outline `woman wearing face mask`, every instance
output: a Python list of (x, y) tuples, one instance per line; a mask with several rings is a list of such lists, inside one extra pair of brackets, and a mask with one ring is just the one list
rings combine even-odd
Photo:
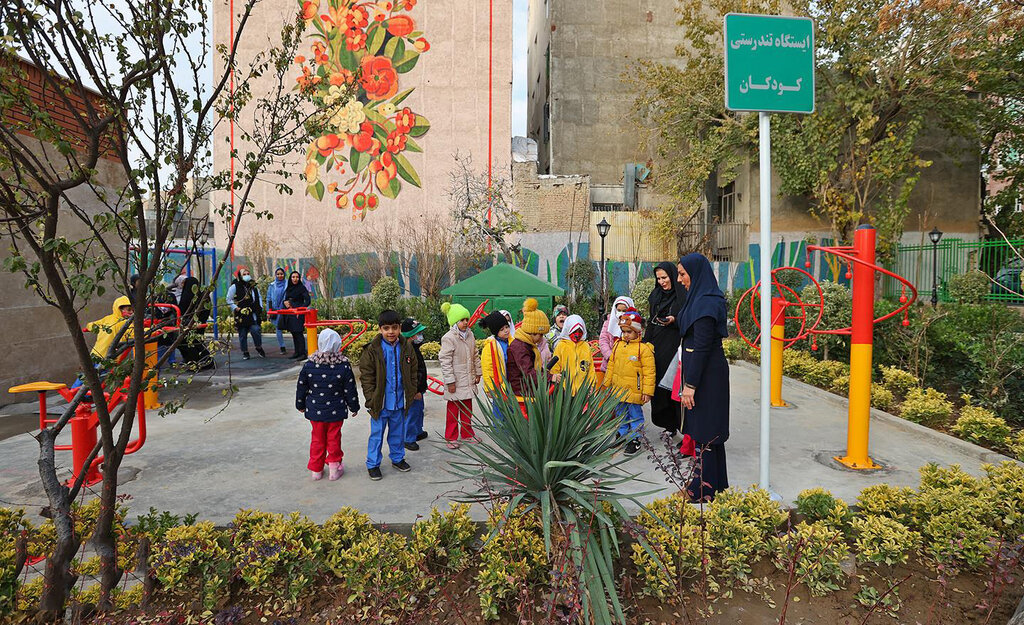
[(233, 315), (244, 361), (250, 359), (250, 355), (248, 351), (248, 337), (252, 337), (257, 353), (262, 357), (267, 357), (262, 347), (262, 338), (260, 325), (265, 318), (265, 314), (261, 304), (261, 298), (256, 285), (248, 269), (243, 266), (238, 269), (235, 279), (229, 287), (226, 298)]
[[(680, 337), (676, 321), (686, 301), (685, 291), (677, 282), (677, 269), (672, 263), (664, 262), (656, 266), (654, 271), (656, 284), (649, 297), (650, 322), (647, 326), (644, 338), (645, 342), (653, 345), (657, 380), (662, 379), (678, 352)], [(679, 431), (681, 420), (681, 411), (679, 402), (673, 400), (669, 390), (656, 386), (651, 402), (651, 419), (653, 424), (663, 429), (671, 435), (675, 435)]]
[(571, 315), (566, 318), (555, 349), (554, 355), (557, 359), (551, 368), (552, 382), (556, 383), (560, 382), (563, 376), (568, 376), (571, 383), (572, 393), (576, 393), (587, 380), (593, 388), (596, 383), (596, 374), (591, 347), (586, 341), (587, 333), (584, 321), (579, 315)]
[[(289, 314), (281, 315), (282, 319), (278, 322), (278, 327), (292, 334), (295, 353), (289, 358), (301, 361), (306, 359), (307, 353), (305, 334), (305, 314)], [(302, 282), (301, 276), (297, 271), (293, 271), (289, 276), (288, 284), (285, 290), (283, 305), (285, 309), (292, 309), (308, 307), (311, 302), (310, 294)]]
[[(277, 267), (275, 271), (275, 280), (267, 287), (266, 302), (266, 310), (277, 310), (282, 308), (285, 296), (285, 292), (288, 283), (285, 270), (281, 267)], [(281, 354), (285, 354), (286, 350), (284, 337), (281, 325), (281, 315), (270, 315), (271, 319), (275, 326), (276, 330), (276, 336)]]

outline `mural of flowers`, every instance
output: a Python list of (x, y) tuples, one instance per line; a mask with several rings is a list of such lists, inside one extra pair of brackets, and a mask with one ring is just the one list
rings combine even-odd
[(422, 151), (416, 140), (431, 129), (428, 120), (403, 104), (415, 88), (400, 90), (400, 76), (414, 69), (421, 55), (431, 48), (409, 14), (418, 0), (298, 0), (300, 14), (310, 28), (311, 56), (296, 56), (295, 63), (302, 69), (296, 85), (322, 112), (327, 131), (308, 147), (303, 177), (306, 183), (306, 194), (320, 200), (327, 194), (333, 195), (338, 209), (351, 208), (353, 219), (361, 220), (380, 205), (380, 196), (394, 200), (401, 191), (404, 182), (420, 188), (422, 182), (405, 153)]

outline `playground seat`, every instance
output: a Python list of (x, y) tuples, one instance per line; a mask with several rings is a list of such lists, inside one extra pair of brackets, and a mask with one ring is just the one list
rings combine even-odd
[(67, 387), (67, 385), (62, 383), (56, 383), (45, 381), (39, 381), (11, 387), (8, 391), (10, 393), (37, 392), (47, 392), (62, 389)]

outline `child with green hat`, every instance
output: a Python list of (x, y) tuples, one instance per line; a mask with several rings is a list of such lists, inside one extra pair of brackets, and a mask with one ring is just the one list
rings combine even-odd
[(427, 390), (427, 371), (424, 357), (421, 352), (421, 346), (424, 341), (425, 325), (410, 317), (402, 320), (401, 331), (402, 337), (411, 341), (419, 364), (416, 394), (410, 405), (407, 416), (405, 435), (405, 448), (410, 451), (419, 451), (418, 441), (427, 438), (428, 434), (423, 428), (424, 412), (424, 394)]
[(472, 412), (472, 400), (482, 375), (482, 368), (474, 337), (469, 327), (470, 312), (460, 304), (450, 304), (446, 302), (440, 307), (452, 328), (442, 337), (439, 358), (445, 390), (444, 396), (447, 401), (445, 437), (449, 448), (457, 448), (460, 440), (468, 442), (478, 442), (470, 423)]

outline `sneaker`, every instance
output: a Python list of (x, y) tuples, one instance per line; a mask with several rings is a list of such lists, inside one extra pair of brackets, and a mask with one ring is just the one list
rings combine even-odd
[(419, 446), (416, 442), (412, 442), (410, 443), (405, 443), (404, 445), (406, 450), (413, 451), (417, 451), (421, 448)]
[(424, 431), (417, 435), (416, 440), (417, 441), (419, 441), (427, 438), (429, 434), (425, 431)]
[(639, 439), (635, 438), (633, 440), (629, 441), (626, 445), (624, 450), (626, 455), (631, 456), (637, 454), (641, 449), (641, 443)]
[(256, 347), (255, 349), (258, 354), (263, 358), (266, 358), (266, 354), (262, 347)]
[(411, 471), (411, 467), (404, 459), (396, 463), (392, 463), (392, 466), (396, 469), (401, 472), (407, 472)]
[(446, 445), (448, 449), (458, 449), (460, 446), (458, 442), (454, 441), (447, 441)]
[(283, 355), (287, 353), (287, 352), (286, 348), (282, 346), (281, 348), (280, 346), (280, 353)]
[(243, 352), (242, 355), (243, 360), (249, 360), (251, 357), (249, 353), (247, 352)]
[(313, 481), (318, 481), (322, 479), (323, 475), (323, 471), (319, 471), (311, 471), (311, 477)]
[(374, 481), (378, 481), (382, 479), (382, 473), (379, 467), (368, 468), (368, 474), (370, 479)]
[(337, 463), (329, 463), (329, 480), (334, 481), (340, 478), (344, 473), (344, 467), (342, 461)]

